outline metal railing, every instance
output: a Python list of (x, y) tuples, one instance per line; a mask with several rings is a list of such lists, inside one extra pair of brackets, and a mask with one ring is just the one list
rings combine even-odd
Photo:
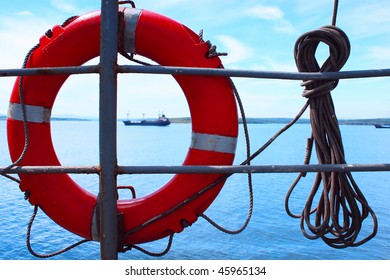
[(101, 259), (117, 259), (117, 210), (116, 206), (117, 196), (117, 174), (152, 174), (207, 173), (285, 173), (308, 172), (357, 172), (390, 171), (390, 163), (376, 164), (291, 165), (239, 166), (118, 166), (117, 161), (116, 130), (117, 82), (116, 78), (118, 73), (135, 73), (158, 74), (226, 76), (231, 77), (277, 79), (300, 80), (324, 80), (381, 77), (390, 77), (390, 69), (365, 70), (337, 72), (307, 73), (259, 71), (219, 69), (210, 69), (186, 67), (145, 66), (131, 65), (117, 65), (118, 13), (118, 2), (101, 0), (101, 30), (100, 63), (96, 65), (69, 67), (17, 69), (0, 69), (0, 77), (15, 76), (72, 74), (100, 74), (99, 143), (100, 162), (98, 166), (17, 166), (10, 168), (0, 168), (0, 174), (53, 173), (88, 174), (100, 174), (99, 190), (100, 220)]

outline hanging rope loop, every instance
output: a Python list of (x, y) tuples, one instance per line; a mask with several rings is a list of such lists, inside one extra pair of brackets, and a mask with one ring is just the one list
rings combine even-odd
[[(334, 248), (354, 247), (363, 244), (375, 236), (377, 231), (377, 220), (376, 216), (350, 173), (332, 172), (318, 172), (313, 184), (312, 189), (306, 202), (301, 215), (293, 214), (289, 208), (289, 200), (292, 192), (305, 174), (301, 173), (291, 186), (286, 196), (285, 206), (288, 214), (292, 217), (301, 219), (300, 224), (302, 232), (307, 238), (312, 239), (322, 238), (325, 243)], [(310, 117), (312, 133), (308, 141), (308, 146), (305, 159), (305, 164), (310, 163), (312, 144), (315, 148), (319, 164), (346, 164), (341, 134), (332, 98), (330, 92), (338, 85), (338, 80), (306, 80), (301, 84), (305, 88), (302, 95), (307, 98), (310, 106)], [(297, 40), (294, 51), (297, 68), (301, 72), (335, 72), (340, 70), (346, 63), (350, 53), (350, 45), (347, 35), (340, 29), (334, 26), (327, 26), (304, 34)], [(329, 46), (329, 56), (320, 67), (315, 56), (318, 46), (322, 42)], [(369, 215), (372, 220), (372, 231), (363, 238), (358, 237), (364, 221)]]
[(55, 252), (46, 254), (43, 254), (35, 252), (31, 244), (31, 234), (33, 223), (37, 215), (39, 207), (38, 206), (34, 206), (34, 210), (32, 215), (28, 224), (26, 238), (26, 244), (29, 251), (32, 255), (38, 258), (43, 258), (41, 259), (50, 258), (56, 256), (71, 250), (72, 249), (78, 246), (91, 241), (92, 240), (84, 239), (79, 241), (65, 248)]
[[(349, 57), (351, 48), (349, 40), (347, 36), (340, 28), (333, 26), (324, 26), (319, 29), (308, 32), (302, 35), (296, 42), (294, 50), (294, 56), (298, 70), (301, 72), (335, 72), (340, 71), (347, 61)], [(323, 81), (321, 80), (306, 80), (301, 84), (305, 88), (303, 92), (303, 96), (308, 98), (328, 94), (337, 86), (338, 80)], [(329, 46), (329, 56), (320, 68), (315, 56), (315, 54), (320, 43), (324, 43)]]

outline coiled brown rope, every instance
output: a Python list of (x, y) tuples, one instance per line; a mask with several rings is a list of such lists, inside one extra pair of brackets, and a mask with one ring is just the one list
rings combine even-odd
[[(299, 181), (306, 174), (300, 174), (287, 193), (285, 205), (287, 213), (293, 217), (301, 219), (301, 229), (304, 235), (310, 239), (322, 238), (330, 247), (341, 248), (358, 246), (366, 242), (375, 236), (377, 231), (377, 220), (374, 212), (369, 205), (350, 173), (346, 172), (318, 172), (308, 199), (304, 207), (301, 215), (292, 214), (289, 208), (290, 195)], [(310, 143), (314, 144), (319, 164), (346, 164), (341, 134), (332, 98), (330, 92), (338, 85), (338, 80), (308, 80), (301, 83), (304, 87), (303, 96), (308, 98), (310, 106), (310, 116), (312, 131), (312, 135), (309, 141), (305, 163), (309, 164), (312, 147)], [(347, 61), (350, 51), (350, 44), (347, 36), (342, 30), (334, 26), (327, 26), (304, 34), (297, 41), (295, 47), (295, 59), (297, 67), (300, 72), (332, 72), (339, 71)], [(314, 56), (318, 46), (321, 42), (329, 46), (330, 55), (321, 67)], [(370, 215), (373, 223), (372, 232), (362, 239), (357, 240), (364, 221)], [(312, 209), (315, 200), (319, 200), (317, 206)]]

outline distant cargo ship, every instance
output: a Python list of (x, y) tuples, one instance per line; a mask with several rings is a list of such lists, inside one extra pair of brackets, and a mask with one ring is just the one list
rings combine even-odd
[(122, 122), (127, 126), (166, 126), (170, 125), (171, 122), (170, 121), (165, 115), (166, 114), (162, 114), (160, 115), (159, 115), (158, 119), (154, 119), (150, 120), (144, 119), (140, 121), (132, 121), (128, 119)]
[(390, 128), (390, 124), (375, 124), (375, 127), (378, 128)]

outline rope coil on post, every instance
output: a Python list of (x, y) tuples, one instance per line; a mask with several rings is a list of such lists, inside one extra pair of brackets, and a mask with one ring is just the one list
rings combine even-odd
[[(366, 199), (354, 180), (350, 172), (343, 173), (339, 172), (318, 172), (308, 199), (304, 207), (301, 215), (295, 215), (289, 209), (289, 201), (291, 194), (299, 181), (305, 174), (299, 174), (286, 196), (285, 206), (288, 214), (292, 217), (301, 219), (301, 229), (304, 235), (310, 239), (322, 238), (325, 243), (334, 248), (354, 247), (363, 244), (375, 236), (377, 231), (377, 220), (374, 212), (368, 204)], [(304, 88), (303, 96), (307, 98), (310, 105), (310, 117), (312, 129), (312, 134), (308, 141), (307, 154), (305, 158), (305, 164), (309, 163), (313, 143), (315, 147), (319, 164), (346, 164), (341, 134), (332, 98), (330, 92), (338, 85), (338, 80), (327, 80), (323, 81), (313, 80), (308, 80), (301, 83)], [(294, 51), (297, 67), (300, 72), (337, 72), (345, 65), (350, 53), (350, 45), (347, 35), (340, 29), (334, 26), (327, 26), (304, 34), (297, 40)], [(324, 64), (320, 67), (315, 57), (315, 53), (321, 41), (329, 46), (330, 55)], [(363, 239), (357, 240), (364, 221), (370, 215), (373, 222), (373, 228), (371, 233)], [(314, 201), (319, 195), (318, 205), (312, 208)]]

